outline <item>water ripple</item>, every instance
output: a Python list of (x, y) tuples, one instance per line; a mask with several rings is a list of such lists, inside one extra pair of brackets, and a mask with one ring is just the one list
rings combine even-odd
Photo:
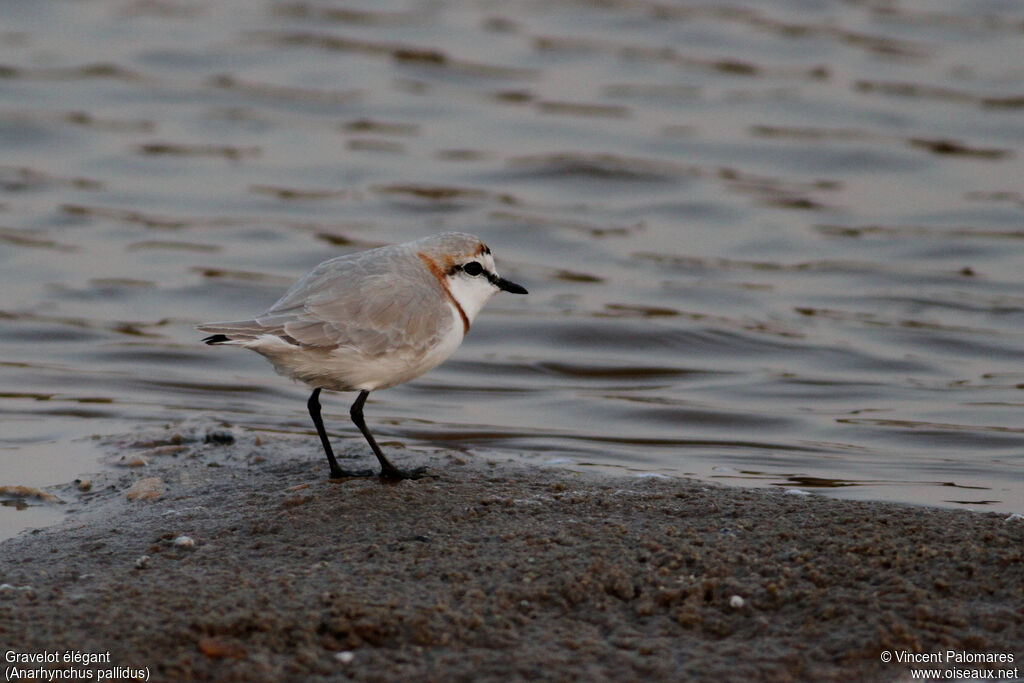
[[(479, 234), (492, 248), (502, 274), (528, 287), (529, 297), (494, 297), (453, 359), (417, 382), (372, 394), (366, 413), (384, 441), (457, 449), (471, 457), (513, 458), (822, 490), (830, 495), (1019, 511), (1024, 505), (1021, 430), (1024, 215), (1024, 72), (1019, 68), (1021, 9), (977, 0), (940, 8), (892, 3), (780, 2), (742, 6), (636, 0), (439, 4), (424, 0), (353, 7), (302, 0), (276, 0), (257, 12), (249, 2), (179, 3), (94, 0), (88, 3), (34, 3), (6, 14), (0, 38), (0, 139), (11, 154), (0, 170), (0, 431), (0, 470), (36, 487), (52, 453), (61, 453), (60, 479), (99, 467), (91, 436), (197, 419), (230, 421), (240, 442), (266, 432), (306, 441), (317, 455), (305, 404), (309, 390), (278, 377), (257, 354), (203, 346), (194, 323), (251, 316), (270, 305), (295, 278), (328, 257), (451, 229)], [(352, 397), (324, 394), (330, 430), (355, 454), (363, 448), (345, 412)]]

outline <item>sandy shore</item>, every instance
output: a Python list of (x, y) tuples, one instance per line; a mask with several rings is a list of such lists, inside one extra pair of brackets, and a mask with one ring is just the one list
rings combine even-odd
[[(147, 466), (127, 468), (55, 491), (74, 510), (66, 523), (0, 543), (0, 636), (8, 653), (4, 665), (127, 674), (148, 668), (153, 680), (631, 680), (901, 680), (911, 666), (897, 661), (905, 651), (944, 659), (936, 668), (1014, 669), (1024, 655), (1024, 520), (960, 511), (841, 501), (774, 491), (722, 488), (685, 480), (610, 478), (504, 463), (396, 452), (399, 465), (427, 463), (438, 478), (392, 484), (363, 479), (329, 482), (313, 440), (282, 437), (279, 443), (214, 443), (170, 433), (112, 444), (127, 462), (142, 459)], [(948, 651), (1014, 658), (1012, 663), (965, 664), (945, 661)], [(80, 663), (11, 664), (11, 654), (51, 653)], [(81, 653), (99, 654), (100, 662), (83, 663)]]

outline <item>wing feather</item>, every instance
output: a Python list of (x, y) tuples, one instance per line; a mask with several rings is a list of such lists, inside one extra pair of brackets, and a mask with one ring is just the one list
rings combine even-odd
[(269, 333), (287, 335), (302, 345), (321, 348), (349, 347), (366, 356), (378, 356), (397, 351), (423, 352), (434, 346), (453, 324), (453, 315), (442, 286), (411, 249), (402, 244), (335, 258), (322, 263), (289, 289), (282, 298), (255, 321)]

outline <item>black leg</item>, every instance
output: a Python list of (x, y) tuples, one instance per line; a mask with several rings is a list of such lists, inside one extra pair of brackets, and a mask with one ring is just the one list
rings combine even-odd
[(330, 466), (331, 478), (336, 478), (366, 476), (372, 476), (372, 472), (368, 470), (356, 472), (349, 472), (341, 469), (338, 465), (330, 443), (324, 427), (321, 415), (321, 406), (319, 402), (319, 395), (322, 388), (316, 388), (312, 393), (307, 403), (308, 409), (322, 443)]
[(387, 459), (366, 426), (363, 414), (363, 407), (370, 392), (365, 390), (360, 393), (350, 409), (351, 418), (366, 439), (381, 465), (381, 478), (397, 480), (404, 479), (420, 479), (427, 468), (423, 467), (408, 472), (398, 469)]

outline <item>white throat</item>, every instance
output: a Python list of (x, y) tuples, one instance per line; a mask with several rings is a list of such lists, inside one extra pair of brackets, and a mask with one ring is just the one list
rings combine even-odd
[(457, 303), (465, 314), (467, 319), (471, 322), (498, 290), (494, 287), (483, 277), (471, 278), (452, 276), (446, 278), (449, 290)]

